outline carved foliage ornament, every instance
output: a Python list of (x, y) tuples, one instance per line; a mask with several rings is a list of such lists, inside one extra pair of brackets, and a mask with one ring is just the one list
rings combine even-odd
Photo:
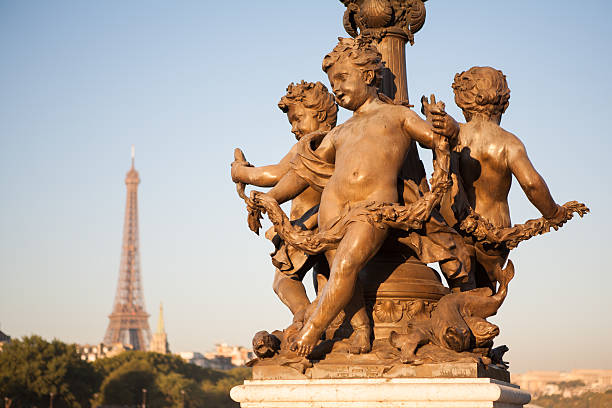
[(415, 320), (422, 320), (431, 318), (431, 313), (435, 307), (435, 304), (428, 301), (418, 300), (400, 301), (402, 300), (383, 299), (385, 300), (377, 300), (373, 306), (373, 315), (376, 322), (389, 323), (398, 323), (404, 316), (407, 323), (414, 319)]
[(406, 36), (411, 45), (414, 43), (414, 34), (420, 30), (423, 26), (426, 18), (425, 0), (339, 0), (347, 7), (343, 17), (343, 24), (347, 33), (353, 37), (356, 37), (361, 34), (369, 34), (378, 37), (382, 37), (387, 33), (389, 29), (396, 29), (393, 31), (402, 33)]

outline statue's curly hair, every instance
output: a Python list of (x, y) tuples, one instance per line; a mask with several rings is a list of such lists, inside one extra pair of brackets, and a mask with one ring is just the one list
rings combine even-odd
[(379, 87), (382, 77), (382, 72), (384, 68), (384, 64), (382, 61), (382, 56), (373, 42), (373, 38), (363, 35), (356, 38), (338, 38), (339, 42), (333, 50), (324, 57), (322, 64), (323, 71), (326, 72), (336, 63), (343, 58), (347, 58), (356, 65), (363, 71), (368, 70), (372, 70), (375, 74), (375, 86)]
[(325, 85), (318, 81), (314, 83), (302, 81), (297, 84), (292, 83), (288, 85), (286, 94), (279, 101), (278, 106), (283, 112), (287, 113), (290, 105), (302, 104), (306, 108), (318, 111), (324, 111), (326, 114), (323, 124), (328, 126), (329, 130), (333, 128), (336, 124), (338, 108), (335, 102), (334, 96), (328, 90)]
[(510, 91), (504, 74), (499, 70), (489, 67), (473, 67), (468, 70), (460, 74), (456, 74), (452, 85), (455, 95), (455, 102), (462, 110), (473, 113), (485, 113), (489, 115), (503, 114), (509, 105)]

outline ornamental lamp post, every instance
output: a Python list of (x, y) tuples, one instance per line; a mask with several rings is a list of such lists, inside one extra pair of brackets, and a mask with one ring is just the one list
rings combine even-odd
[(424, 25), (426, 17), (425, 0), (339, 0), (347, 7), (343, 17), (343, 24), (347, 33), (354, 38), (360, 35), (371, 37), (376, 43), (386, 67), (383, 77), (380, 91), (398, 103), (408, 103), (406, 59), (406, 54), (405, 50), (407, 43), (414, 44), (414, 36)]
[[(414, 44), (414, 35), (425, 25), (426, 13), (425, 0), (340, 0), (346, 8), (343, 18), (343, 25), (347, 33), (352, 37), (363, 36), (371, 38), (380, 52), (385, 65), (379, 90), (397, 104), (409, 105), (407, 69), (406, 64), (406, 47), (407, 43)], [(403, 173), (425, 190), (429, 189), (423, 164), (420, 159), (416, 144), (414, 140), (404, 163)]]

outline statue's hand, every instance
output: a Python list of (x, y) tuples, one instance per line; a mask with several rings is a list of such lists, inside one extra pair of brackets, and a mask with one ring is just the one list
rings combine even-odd
[(550, 223), (552, 227), (556, 230), (564, 224), (571, 218), (572, 214), (568, 209), (563, 206), (557, 204), (557, 208), (555, 212), (552, 217), (545, 219)]
[(266, 197), (266, 193), (255, 190), (252, 190), (250, 193), (249, 201), (251, 205), (259, 208), (263, 208), (262, 204), (261, 203)]
[(410, 211), (412, 218), (416, 221), (421, 222), (425, 222), (429, 217), (431, 213), (431, 209), (429, 203), (425, 198), (421, 198), (415, 202), (410, 205)]
[(245, 201), (247, 205), (247, 210), (248, 214), (247, 218), (247, 222), (250, 230), (259, 235), (259, 231), (261, 228), (261, 224), (260, 220), (262, 219), (262, 208), (257, 201), (256, 197), (262, 193), (255, 191), (251, 191), (250, 197), (246, 197)]
[(250, 193), (250, 199), (253, 204), (254, 205), (262, 208), (266, 208), (266, 206), (278, 206), (277, 201), (273, 197), (266, 193), (254, 190)]
[(434, 132), (448, 140), (452, 145), (456, 141), (459, 131), (459, 124), (449, 115), (445, 111), (445, 104), (441, 101), (437, 102), (434, 94), (432, 94), (429, 101), (424, 95), (421, 99), (422, 105), (421, 111), (432, 124)]
[(253, 167), (246, 159), (242, 151), (237, 147), (234, 152), (234, 160), (231, 164), (231, 175), (233, 182), (238, 183), (247, 183), (246, 178), (246, 174), (245, 167)]
[(248, 166), (249, 168), (248, 163), (246, 164), (243, 162), (235, 161), (231, 163), (231, 173), (232, 181), (236, 183), (246, 183), (246, 172), (245, 170)]
[(432, 102), (431, 104), (429, 100), (424, 94), (421, 98), (421, 113), (425, 116), (427, 120), (431, 122), (432, 118), (432, 104), (435, 105), (435, 95), (432, 94), (431, 97)]
[(432, 123), (434, 128), (434, 132), (443, 137), (446, 138), (451, 145), (455, 144), (458, 137), (460, 128), (458, 123), (449, 115), (446, 112), (438, 113), (434, 111), (432, 115)]

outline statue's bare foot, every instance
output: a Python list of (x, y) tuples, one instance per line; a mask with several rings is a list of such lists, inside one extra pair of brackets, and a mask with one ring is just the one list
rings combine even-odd
[(301, 330), (297, 338), (291, 345), (290, 349), (295, 352), (300, 356), (305, 357), (309, 355), (314, 347), (317, 343), (320, 338), (321, 334), (310, 322)]
[(371, 351), (371, 342), (370, 335), (371, 331), (369, 325), (358, 329), (355, 329), (353, 333), (350, 338), (350, 342), (349, 351), (352, 354), (362, 354), (367, 353)]

